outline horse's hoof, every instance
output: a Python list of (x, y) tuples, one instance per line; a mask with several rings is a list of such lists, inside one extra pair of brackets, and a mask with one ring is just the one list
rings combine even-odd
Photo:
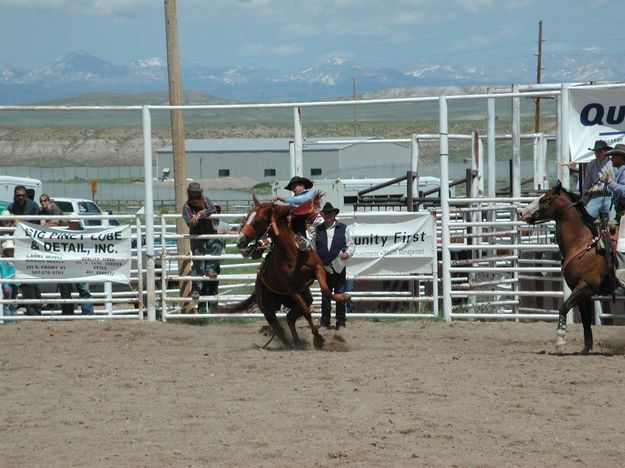
[(586, 347), (584, 347), (580, 352), (581, 355), (588, 355), (590, 352), (590, 348)]
[(318, 349), (322, 348), (325, 342), (325, 339), (320, 335), (322, 334), (319, 334), (315, 335), (313, 340), (315, 348)]
[(558, 354), (563, 354), (565, 349), (566, 342), (565, 337), (565, 331), (563, 330), (558, 330), (557, 332), (557, 336), (555, 346), (555, 353)]

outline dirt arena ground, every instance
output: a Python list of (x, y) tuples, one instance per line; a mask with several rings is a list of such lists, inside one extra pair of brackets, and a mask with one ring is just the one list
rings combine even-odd
[(272, 342), (267, 349), (257, 349), (268, 339), (259, 333), (262, 322), (199, 325), (126, 322), (27, 322), (1, 326), (0, 459), (1, 467), (252, 466), (329, 466), (556, 467), (621, 467), (625, 458), (625, 398), (619, 392), (625, 388), (625, 329), (621, 327), (595, 327), (596, 352), (590, 356), (574, 355), (582, 346), (581, 326), (571, 325), (568, 332), (568, 356), (551, 355), (556, 332), (554, 323), (515, 324), (511, 323), (376, 322), (352, 320), (337, 340), (333, 331), (324, 332), (329, 344), (327, 351), (311, 349), (286, 352)]

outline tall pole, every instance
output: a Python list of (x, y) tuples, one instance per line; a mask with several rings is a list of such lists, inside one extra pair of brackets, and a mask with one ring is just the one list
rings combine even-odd
[[(542, 60), (542, 27), (543, 23), (541, 19), (539, 22), (538, 50), (537, 59), (537, 84), (541, 84)], [(540, 97), (535, 97), (535, 127), (534, 132), (539, 134), (540, 130)]]
[[(182, 105), (181, 93), (180, 66), (178, 42), (176, 7), (176, 0), (164, 0), (166, 32), (168, 75), (169, 99), (171, 106)], [(176, 210), (179, 214), (186, 200), (186, 165), (184, 141), (184, 127), (183, 112), (179, 110), (171, 110), (170, 115), (172, 139), (174, 175), (175, 201)], [(177, 249), (180, 254), (186, 254), (189, 250), (189, 240), (186, 238), (177, 240)], [(189, 259), (179, 262), (179, 275), (188, 276), (190, 272), (190, 264)], [(180, 293), (183, 298), (190, 295), (191, 283), (186, 281), (180, 283)], [(182, 219), (178, 219), (176, 230), (177, 234), (188, 234), (188, 228)]]
[[(512, 126), (511, 130), (512, 142), (512, 175), (511, 179), (512, 195), (513, 198), (519, 198), (521, 195), (521, 144), (520, 101), (520, 97), (512, 97)], [(512, 84), (512, 93), (519, 94), (519, 84)]]
[[(357, 134), (357, 129), (356, 110), (356, 106), (354, 103), (353, 108), (353, 135), (356, 136)], [(353, 99), (355, 102), (356, 98), (356, 79), (354, 78), (352, 79), (353, 89)]]
[(449, 249), (450, 241), (450, 236), (449, 219), (450, 215), (449, 194), (449, 178), (448, 131), (448, 109), (446, 97), (445, 95), (439, 96), (439, 143), (440, 151), (440, 188), (442, 223), (441, 231), (442, 253), (442, 275), (443, 303), (444, 319), (448, 322), (452, 321), (451, 279), (451, 254)]

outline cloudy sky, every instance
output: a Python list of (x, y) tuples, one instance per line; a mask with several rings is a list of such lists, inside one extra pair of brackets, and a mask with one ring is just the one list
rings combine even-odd
[[(370, 68), (390, 67), (405, 70), (418, 61), (458, 64), (479, 63), (506, 66), (521, 62), (535, 61), (539, 19), (544, 23), (543, 52), (574, 57), (581, 54), (592, 53), (623, 61), (625, 57), (624, 9), (621, 0), (267, 0), (177, 0), (177, 6), (181, 60), (190, 63), (219, 66), (242, 65), (260, 65), (271, 69), (288, 71), (322, 63), (331, 57), (342, 57)], [(0, 0), (0, 65), (11, 65), (29, 69), (44, 65), (71, 52), (84, 51), (114, 63), (147, 58), (165, 58), (164, 0)]]

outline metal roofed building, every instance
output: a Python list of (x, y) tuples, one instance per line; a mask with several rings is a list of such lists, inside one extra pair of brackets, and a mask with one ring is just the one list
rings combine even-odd
[[(195, 179), (238, 178), (248, 177), (254, 179), (257, 183), (278, 180), (288, 180), (290, 176), (290, 159), (289, 144), (292, 140), (285, 138), (258, 138), (236, 139), (187, 139), (185, 143), (187, 177)], [(340, 138), (308, 138), (304, 140), (303, 151), (303, 176), (315, 179), (383, 177), (391, 178), (406, 174), (410, 167), (410, 150), (408, 144), (393, 142), (365, 143), (364, 140), (373, 140), (373, 137), (342, 137)], [(166, 168), (170, 170), (169, 177), (173, 176), (173, 166), (172, 146), (157, 149), (157, 177), (161, 176), (160, 171)]]

